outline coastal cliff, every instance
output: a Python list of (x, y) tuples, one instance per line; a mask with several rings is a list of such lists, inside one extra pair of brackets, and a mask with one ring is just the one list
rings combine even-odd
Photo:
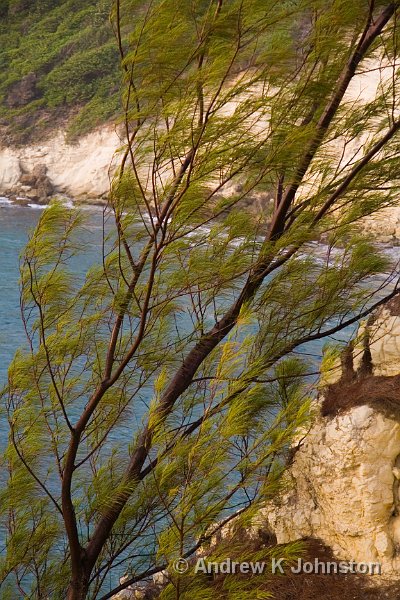
[(0, 195), (12, 197), (26, 197), (36, 200), (29, 192), (36, 193), (34, 185), (26, 185), (27, 180), (24, 175), (31, 174), (40, 167), (45, 167), (47, 176), (56, 194), (65, 195), (79, 201), (98, 200), (107, 197), (110, 186), (110, 177), (112, 173), (113, 156), (121, 144), (119, 137), (114, 126), (106, 125), (82, 137), (75, 144), (67, 143), (64, 132), (60, 131), (53, 137), (41, 143), (19, 147), (0, 147)]
[[(41, 136), (39, 128), (34, 140), (21, 144), (15, 143), (3, 136), (0, 140), (0, 194), (18, 201), (32, 201), (46, 204), (53, 195), (63, 195), (79, 202), (106, 202), (110, 187), (110, 180), (119, 161), (116, 153), (126, 142), (118, 133), (118, 128), (109, 121), (89, 132), (71, 139), (68, 122), (62, 127), (58, 127), (55, 121), (53, 130), (48, 128), (46, 135)], [(372, 61), (369, 70), (355, 76), (346, 95), (346, 102), (356, 105), (369, 103), (374, 99), (380, 86), (392, 77), (390, 68), (380, 66), (376, 61)], [(375, 239), (381, 242), (398, 245), (400, 238), (400, 203), (386, 207), (362, 220), (361, 227)], [(329, 151), (342, 156), (341, 163), (351, 162), (358, 154), (360, 146), (369, 142), (369, 132), (363, 132), (349, 144), (345, 145), (340, 136), (329, 141)], [(320, 183), (311, 177), (308, 183), (299, 193), (299, 201), (304, 194), (311, 194)], [(34, 178), (38, 170), (46, 173), (46, 183), (45, 188), (38, 186)], [(243, 208), (257, 211), (259, 204), (249, 197), (243, 204)], [(261, 202), (261, 209), (264, 213), (265, 203)]]
[[(43, 142), (20, 146), (8, 145), (0, 145), (0, 194), (20, 202), (30, 201), (46, 204), (53, 195), (65, 196), (76, 202), (105, 203), (109, 193), (112, 176), (118, 166), (118, 151), (124, 144), (124, 140), (119, 136), (117, 127), (110, 122), (81, 137), (74, 143), (70, 142), (66, 130), (58, 130), (52, 137), (46, 138)], [(386, 208), (362, 221), (362, 228), (377, 241), (397, 245), (400, 241), (400, 205)], [(38, 172), (45, 172), (46, 176), (45, 188), (38, 186), (36, 176)], [(242, 206), (258, 210), (259, 203), (252, 197)]]
[[(307, 560), (343, 561), (347, 564), (374, 565), (382, 576), (360, 575), (295, 575), (289, 580), (286, 572), (280, 577), (274, 576), (269, 582), (269, 590), (275, 598), (283, 599), (297, 597), (307, 599), (321, 597), (383, 600), (397, 597), (400, 562), (400, 295), (375, 312), (360, 328), (356, 340), (350, 343), (338, 364), (322, 375), (320, 396), (315, 402), (315, 419), (308, 430), (299, 432), (293, 446), (293, 460), (285, 475), (286, 480), (280, 495), (266, 504), (246, 530), (237, 527), (235, 519), (221, 529), (204, 552), (224, 547), (228, 553), (230, 545), (240, 534), (243, 544), (253, 543), (259, 548), (265, 547), (266, 540), (273, 545), (301, 541), (305, 544)], [(114, 596), (115, 600), (156, 599), (170, 579), (167, 571), (155, 575), (150, 583), (136, 584)]]
[(336, 370), (334, 382), (324, 387), (317, 404), (318, 416), (309, 431), (300, 433), (293, 462), (287, 473), (286, 491), (263, 510), (261, 518), (276, 535), (279, 544), (310, 537), (319, 539), (330, 547), (339, 559), (367, 563), (380, 562), (383, 575), (398, 575), (400, 565), (400, 301), (397, 297), (376, 313), (360, 330), (358, 339), (350, 348), (350, 354)]

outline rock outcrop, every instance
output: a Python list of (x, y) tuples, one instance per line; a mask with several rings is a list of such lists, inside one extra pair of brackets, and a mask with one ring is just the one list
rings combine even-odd
[(12, 193), (9, 193), (10, 196), (19, 202), (24, 201), (32, 201), (41, 204), (46, 204), (52, 196), (55, 190), (51, 181), (47, 174), (47, 165), (39, 164), (33, 168), (32, 172), (28, 172), (22, 169), (21, 170), (21, 174), (17, 183), (14, 187)]
[(370, 406), (358, 406), (343, 414), (333, 417), (319, 417), (298, 452), (288, 475), (289, 489), (283, 497), (265, 509), (265, 515), (280, 544), (309, 537), (318, 538), (331, 547), (336, 556), (341, 559), (361, 563), (381, 563), (385, 572), (391, 572), (400, 568), (400, 511), (399, 487), (400, 469), (400, 421), (385, 416)]
[[(274, 539), (274, 543), (283, 544), (298, 540), (317, 539), (330, 548), (336, 559), (345, 561), (372, 565), (390, 579), (398, 579), (400, 572), (400, 293), (382, 307), (361, 326), (356, 340), (350, 344), (330, 379), (316, 403), (317, 415), (309, 430), (300, 432), (293, 446), (293, 460), (287, 472), (283, 493), (263, 509), (246, 532), (247, 539), (260, 540), (266, 535)], [(115, 599), (152, 599), (169, 579), (160, 573), (161, 580), (156, 578), (149, 586), (134, 586), (116, 595)], [(234, 535), (236, 523), (235, 518), (211, 540), (211, 548), (229, 539)], [(386, 576), (378, 580), (386, 584)]]
[(376, 377), (385, 376), (396, 376), (400, 374), (400, 294), (389, 301), (378, 310), (370, 316), (368, 320), (361, 323), (356, 338), (349, 345), (346, 352), (342, 356), (342, 360), (337, 360), (335, 364), (330, 367), (329, 371), (323, 373), (322, 379), (327, 385), (336, 383), (344, 377), (361, 381), (364, 375), (370, 374)]
[[(167, 585), (169, 578), (165, 572), (160, 572), (152, 577), (150, 582), (144, 582), (135, 584), (120, 592), (119, 592), (113, 596), (113, 600), (156, 600), (159, 596), (163, 588)], [(127, 577), (121, 577), (120, 583), (122, 584), (126, 581)]]
[(263, 509), (263, 517), (277, 537), (278, 544), (309, 537), (318, 538), (331, 547), (338, 559), (363, 563), (381, 563), (383, 574), (397, 573), (400, 568), (400, 298), (397, 296), (371, 317), (362, 328), (355, 344), (350, 347), (350, 357), (337, 367), (335, 381), (324, 390), (318, 402), (319, 414), (309, 431), (303, 436), (287, 474), (287, 485), (285, 493)]
[(363, 230), (374, 238), (383, 243), (399, 244), (400, 238), (400, 206), (391, 206), (383, 209), (377, 213), (363, 219), (362, 226)]
[[(75, 144), (68, 143), (64, 132), (60, 131), (52, 138), (42, 143), (30, 146), (16, 147), (0, 147), (0, 195), (12, 197), (20, 196), (33, 199), (33, 196), (41, 198), (53, 193), (64, 195), (82, 202), (105, 199), (109, 193), (110, 185), (110, 177), (113, 171), (112, 165), (114, 156), (121, 145), (121, 141), (114, 127), (109, 125), (101, 128), (83, 137)], [(46, 169), (45, 175), (47, 179), (43, 180), (38, 170)], [(34, 173), (39, 183), (32, 181)], [(23, 186), (30, 187), (28, 191)], [(49, 181), (52, 187), (50, 192)]]

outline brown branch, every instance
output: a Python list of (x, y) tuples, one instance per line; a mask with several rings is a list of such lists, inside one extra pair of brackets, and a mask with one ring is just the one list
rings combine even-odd
[(355, 178), (362, 171), (364, 167), (368, 165), (374, 157), (399, 130), (400, 128), (400, 121), (395, 121), (386, 134), (377, 142), (348, 175), (324, 204), (313, 219), (313, 226), (321, 219), (340, 196), (344, 193)]
[[(210, 540), (219, 531), (228, 524), (228, 523), (237, 518), (249, 508), (247, 506), (230, 515), (219, 523), (212, 529), (202, 535), (196, 545), (194, 546), (183, 554), (182, 558), (186, 559), (191, 557), (204, 543)], [(129, 579), (119, 586), (115, 588), (110, 592), (100, 598), (99, 600), (109, 600), (117, 593), (124, 590), (133, 585), (156, 574), (166, 570), (169, 565), (166, 563), (160, 566), (150, 569), (139, 575)]]
[[(253, 299), (264, 280), (266, 271), (271, 265), (273, 256), (261, 257), (259, 264), (247, 280), (237, 300), (211, 330), (201, 337), (195, 346), (191, 349), (165, 391), (153, 416), (152, 423), (163, 422), (173, 408), (176, 401), (188, 388), (201, 364), (235, 326), (242, 308)], [(332, 98), (326, 107), (316, 126), (316, 132), (298, 168), (293, 182), (287, 189), (275, 214), (267, 240), (276, 240), (284, 230), (286, 215), (296, 195), (298, 189), (335, 115), (343, 97), (359, 63), (398, 7), (399, 2), (394, 2), (387, 6), (374, 23), (368, 24), (352, 56), (342, 74)], [(129, 489), (139, 478), (152, 444), (155, 426), (148, 422), (139, 437), (124, 478), (126, 489), (118, 494), (113, 503), (100, 518), (84, 554), (86, 569), (90, 572), (99, 556), (116, 521), (131, 495)], [(71, 482), (75, 459), (80, 440), (80, 434), (84, 429), (91, 415), (107, 389), (116, 381), (131, 359), (137, 347), (135, 343), (117, 370), (110, 379), (100, 384), (88, 406), (77, 425), (77, 431), (72, 434), (65, 467), (66, 484), (63, 488), (63, 502), (64, 518), (68, 521), (69, 539), (75, 544), (70, 553), (74, 564), (82, 550), (78, 542), (71, 493)], [(177, 193), (187, 170), (192, 168), (196, 148), (192, 148), (187, 155), (173, 184), (162, 211), (158, 226), (160, 227), (170, 207), (175, 204)], [(304, 341), (311, 341), (332, 334), (346, 326), (356, 322), (361, 316), (357, 316), (324, 332), (308, 336)], [(142, 319), (139, 342), (144, 331), (145, 319)], [(365, 313), (382, 304), (381, 300)], [(213, 104), (207, 109), (210, 115)], [(133, 152), (130, 145), (130, 150), (134, 164)]]
[(15, 433), (13, 425), (9, 420), (9, 422), (11, 433), (11, 437), (13, 446), (19, 458), (31, 476), (42, 489), (52, 502), (57, 510), (62, 515), (62, 511), (60, 506), (54, 497), (45, 485), (35, 473), (25, 459), (22, 453), (18, 447), (17, 442), (15, 438)]
[(373, 43), (382, 31), (399, 6), (400, 2), (392, 2), (384, 9), (375, 21), (371, 21), (370, 15), (363, 33), (351, 57), (339, 78), (336, 89), (317, 123), (314, 136), (300, 162), (293, 180), (286, 190), (280, 204), (275, 213), (269, 230), (268, 239), (274, 240), (280, 237), (284, 230), (286, 217), (306, 173), (327, 131), (335, 116), (349, 84), (356, 72), (357, 67), (363, 59)]

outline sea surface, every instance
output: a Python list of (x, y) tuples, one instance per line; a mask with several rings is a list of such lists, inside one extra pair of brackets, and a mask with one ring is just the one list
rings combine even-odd
[[(17, 348), (25, 344), (25, 335), (21, 318), (19, 299), (19, 265), (21, 253), (30, 234), (33, 230), (44, 207), (36, 204), (25, 206), (18, 205), (5, 198), (0, 197), (0, 390), (6, 382), (8, 367)], [(79, 274), (83, 276), (90, 266), (101, 261), (103, 229), (103, 211), (99, 206), (84, 207), (85, 215), (85, 224), (80, 233), (80, 241), (85, 247), (85, 252), (79, 255), (79, 260), (75, 266)], [(311, 343), (298, 351), (314, 359), (316, 369), (326, 340)], [(335, 339), (342, 340), (350, 339), (356, 329), (356, 325), (348, 328), (337, 335)], [(392, 258), (394, 263), (400, 259), (400, 248), (393, 248), (388, 246), (383, 249)], [(321, 255), (321, 260), (325, 260), (325, 252), (324, 247), (314, 243), (308, 250)], [(383, 274), (373, 283), (382, 284), (387, 276)], [(3, 427), (0, 421), (0, 434)]]
[[(22, 206), (14, 204), (5, 198), (0, 198), (0, 389), (6, 384), (8, 367), (16, 350), (26, 344), (25, 335), (20, 313), (19, 294), (19, 263), (21, 253), (38, 220), (42, 207), (34, 204), (26, 206)], [(83, 276), (90, 266), (101, 261), (103, 232), (103, 213), (100, 207), (85, 207), (85, 224), (80, 234), (80, 242), (85, 245), (85, 252), (81, 254), (75, 266), (77, 274)], [(305, 355), (314, 366), (317, 373), (323, 346), (327, 341), (318, 341), (298, 349), (298, 353)], [(7, 422), (0, 417), (0, 449), (4, 447), (7, 441), (8, 433)], [(357, 324), (346, 329), (336, 336), (336, 340), (348, 340), (355, 334)], [(321, 256), (322, 261), (326, 254), (324, 247), (314, 243), (307, 250)], [(399, 258), (400, 253), (398, 248), (387, 247), (383, 249), (393, 258), (394, 262)], [(109, 585), (110, 589), (117, 584), (119, 576), (124, 575), (122, 571), (110, 578)], [(385, 275), (376, 278), (376, 284), (381, 284), (385, 279)], [(3, 532), (0, 531), (0, 547), (2, 546)], [(110, 441), (114, 443), (118, 441), (111, 436)], [(310, 386), (315, 379), (315, 376), (310, 379)]]
[[(25, 343), (25, 335), (21, 318), (19, 295), (19, 272), (20, 256), (31, 232), (36, 226), (40, 213), (45, 207), (34, 204), (23, 206), (15, 204), (5, 198), (0, 198), (0, 389), (6, 382), (8, 366), (17, 348)], [(86, 248), (85, 253), (79, 256), (79, 268), (82, 274), (101, 257), (101, 251), (103, 224), (102, 210), (98, 207), (84, 209), (87, 216), (81, 236)]]

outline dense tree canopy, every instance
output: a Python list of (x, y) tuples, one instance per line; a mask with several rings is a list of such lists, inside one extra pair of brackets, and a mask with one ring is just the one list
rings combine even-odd
[[(379, 302), (370, 276), (390, 269), (387, 258), (356, 229), (360, 218), (397, 201), (400, 170), (398, 158), (398, 2), (302, 0), (213, 0), (179, 3), (175, 0), (121, 1), (113, 4), (112, 21), (121, 57), (124, 85), (124, 124), (126, 136), (105, 215), (104, 255), (82, 283), (72, 272), (71, 257), (85, 250), (76, 243), (83, 216), (55, 204), (45, 211), (26, 248), (21, 266), (21, 307), (29, 345), (15, 354), (4, 395), (11, 439), (3, 460), (8, 476), (0, 507), (7, 534), (7, 555), (1, 562), (4, 596), (22, 588), (30, 598), (107, 599), (118, 587), (118, 576), (128, 575), (121, 588), (167, 567), (180, 556), (190, 556), (220, 525), (236, 515), (248, 522), (262, 502), (276, 492), (295, 432), (310, 419), (310, 398), (304, 377), (311, 368), (299, 350), (352, 324)], [(216, 598), (207, 580), (171, 572), (171, 580), (161, 598)], [(363, 101), (345, 95), (356, 74), (369, 69), (382, 70), (382, 81), (373, 100)], [(224, 598), (255, 598), (256, 590), (235, 579)], [(249, 198), (262, 204), (257, 211), (243, 209)], [(317, 253), (313, 241), (324, 239)]]
[(42, 135), (56, 124), (66, 124), (71, 137), (84, 133), (117, 114), (120, 108), (120, 88), (118, 60), (118, 52), (109, 22), (110, 2), (106, 0), (90, 0), (83, 3), (77, 0), (54, 0), (42, 1), (8, 0), (0, 4), (0, 116), (11, 139), (22, 142)]

